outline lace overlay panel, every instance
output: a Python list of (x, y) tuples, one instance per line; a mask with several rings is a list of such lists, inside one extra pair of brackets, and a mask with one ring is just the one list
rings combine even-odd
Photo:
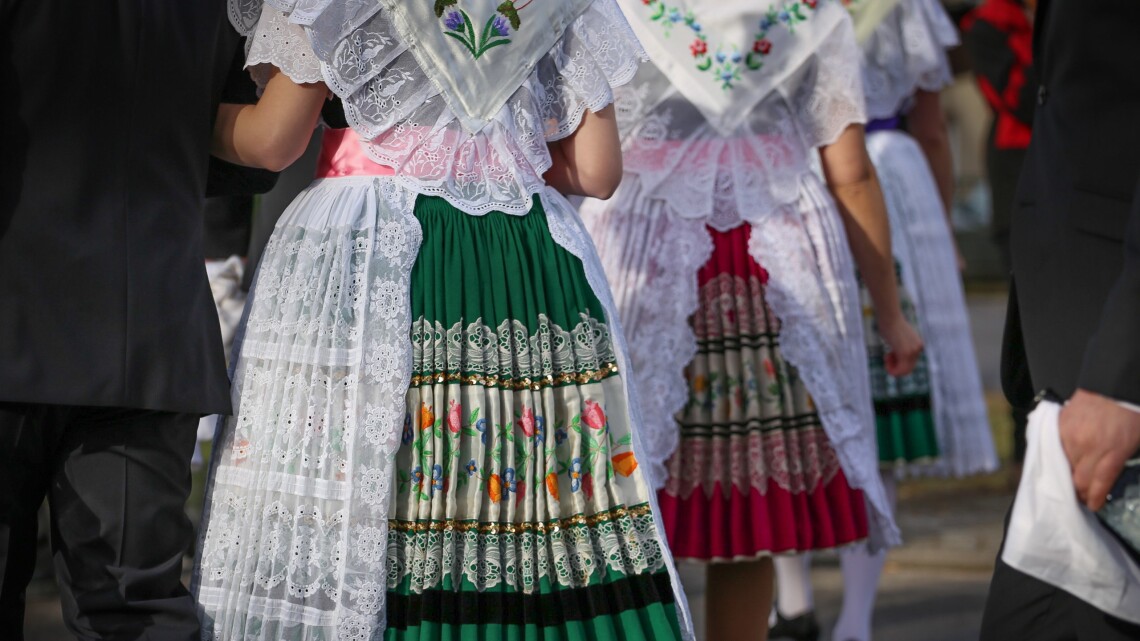
[[(384, 575), (393, 457), (398, 447), (411, 364), (408, 280), (422, 234), (412, 212), (414, 196), (386, 180), (350, 177), (331, 190), (323, 180), (301, 194), (284, 215), (266, 250), (234, 373), (235, 416), (227, 421), (217, 441), (194, 589), (199, 600), (206, 639), (368, 639), (383, 626), (384, 592), (369, 588), (370, 580)], [(328, 212), (329, 220), (315, 220), (304, 214), (311, 209)]]
[[(640, 188), (637, 176), (628, 176), (614, 198), (606, 202), (587, 201), (581, 212), (600, 250), (627, 326), (636, 382), (641, 395), (661, 404), (643, 430), (644, 440), (655, 441), (638, 459), (657, 471), (676, 446), (676, 422), (664, 411), (684, 405), (689, 395), (682, 372), (697, 349), (688, 320), (697, 306), (697, 269), (706, 261), (712, 249), (705, 224), (727, 229), (740, 224), (753, 224), (750, 254), (769, 271), (768, 301), (781, 323), (781, 344), (785, 357), (795, 366), (813, 398), (825, 428), (851, 486), (865, 491), (872, 518), (872, 546), (895, 545), (900, 539), (878, 474), (870, 391), (853, 263), (834, 203), (817, 178), (810, 173), (797, 181), (799, 197), (794, 204), (760, 212), (755, 207), (730, 212), (696, 220), (684, 217)], [(661, 270), (654, 262), (638, 263), (638, 246), (664, 238), (678, 252), (660, 258), (677, 263)], [(655, 482), (664, 483), (664, 477), (650, 476)]]

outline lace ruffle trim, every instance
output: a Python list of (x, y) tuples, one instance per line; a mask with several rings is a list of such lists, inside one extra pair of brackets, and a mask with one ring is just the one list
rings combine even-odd
[(945, 50), (958, 44), (957, 32), (945, 11), (936, 0), (905, 0), (876, 29), (862, 47), (863, 68), (862, 74), (868, 114), (872, 118), (890, 118), (905, 110), (917, 90), (937, 92), (952, 82), (952, 75)]
[[(542, 175), (552, 164), (546, 143), (566, 137), (578, 127), (585, 110), (598, 111), (613, 102), (613, 90), (632, 78), (645, 54), (613, 0), (596, 0), (570, 27), (488, 125), (476, 135), (469, 135), (418, 63), (378, 2), (361, 0), (330, 3), (325, 0), (230, 0), (231, 21), (249, 40), (249, 64), (274, 64), (298, 83), (323, 80), (343, 102), (348, 121), (366, 142), (366, 151), (373, 160), (395, 169), (397, 177), (415, 192), (441, 196), (467, 213), (480, 214), (495, 210), (521, 214), (530, 210), (532, 197), (544, 187)], [(255, 70), (254, 77), (263, 81), (265, 76)]]

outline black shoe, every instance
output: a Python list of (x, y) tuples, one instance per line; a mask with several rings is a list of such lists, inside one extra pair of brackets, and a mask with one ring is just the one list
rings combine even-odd
[(821, 630), (813, 611), (809, 610), (803, 614), (790, 619), (784, 617), (777, 611), (777, 621), (770, 629), (769, 636), (770, 641), (775, 641), (779, 639), (790, 639), (794, 641), (818, 641)]

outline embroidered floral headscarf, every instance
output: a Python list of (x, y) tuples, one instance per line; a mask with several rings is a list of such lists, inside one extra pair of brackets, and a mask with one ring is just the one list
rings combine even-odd
[(568, 24), (586, 9), (591, 0), (380, 0), (393, 17), (395, 25), (411, 48), (418, 61), (468, 131), (478, 132), (499, 110), (533, 69), (535, 64), (561, 37)]
[(731, 132), (755, 106), (816, 50), (824, 37), (831, 32), (837, 21), (848, 19), (839, 0), (620, 0), (623, 10), (653, 61), (672, 81), (675, 87), (700, 109), (708, 121), (721, 132)]

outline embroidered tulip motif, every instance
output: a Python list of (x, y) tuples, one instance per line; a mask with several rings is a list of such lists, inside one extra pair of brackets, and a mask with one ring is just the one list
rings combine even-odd
[(420, 429), (423, 430), (429, 429), (435, 425), (435, 417), (434, 410), (425, 403), (422, 402), (420, 412)]
[(614, 467), (615, 472), (624, 477), (630, 477), (638, 467), (638, 463), (633, 452), (623, 452), (612, 457), (611, 461)]
[(607, 420), (605, 413), (599, 404), (591, 400), (585, 400), (585, 410), (582, 414), (582, 420), (590, 429), (601, 430), (606, 426)]
[(487, 488), (488, 494), (492, 502), (497, 503), (501, 501), (502, 497), (503, 485), (501, 477), (497, 474), (493, 474), (488, 477), (487, 484)]
[(519, 418), (515, 423), (527, 438), (533, 437), (535, 433), (535, 415), (533, 409), (529, 407), (524, 407)]
[(461, 429), (460, 404), (456, 400), (452, 399), (449, 404), (449, 409), (447, 419), (448, 430), (453, 433), (459, 433)]
[(548, 473), (545, 478), (545, 482), (546, 488), (550, 496), (552, 496), (556, 501), (560, 500), (558, 479), (557, 475), (553, 473)]
[(592, 473), (586, 472), (582, 477), (581, 488), (587, 500), (592, 500), (594, 495), (594, 485)]
[(447, 11), (458, 4), (458, 0), (436, 0), (434, 10), (436, 16), (442, 20), (445, 35), (461, 43), (474, 59), (479, 59), (488, 51), (498, 46), (509, 44), (512, 29), (518, 31), (522, 25), (518, 12), (530, 4), (533, 0), (527, 0), (520, 5), (515, 4), (516, 0), (506, 0), (497, 6), (495, 12), (484, 23), (482, 29), (478, 30), (467, 11), (458, 8)]

